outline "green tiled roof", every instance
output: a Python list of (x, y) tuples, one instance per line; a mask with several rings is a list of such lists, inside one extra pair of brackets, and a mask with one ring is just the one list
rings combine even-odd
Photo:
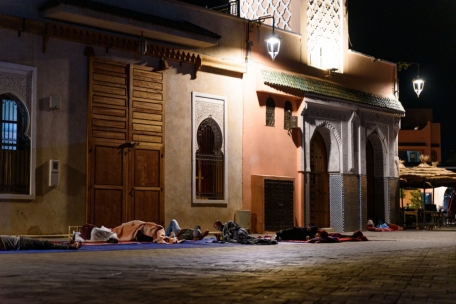
[(186, 21), (177, 21), (139, 12), (89, 0), (49, 0), (38, 9), (42, 11), (61, 5), (65, 5), (77, 7), (112, 15), (150, 24), (166, 27), (177, 30), (194, 33), (220, 39), (221, 36), (208, 30)]
[(266, 70), (262, 70), (262, 72), (264, 83), (276, 86), (287, 87), (307, 92), (354, 102), (403, 112), (405, 111), (402, 105), (399, 101), (392, 99), (381, 97), (368, 93), (346, 88), (342, 86), (317, 80), (288, 74), (281, 72)]

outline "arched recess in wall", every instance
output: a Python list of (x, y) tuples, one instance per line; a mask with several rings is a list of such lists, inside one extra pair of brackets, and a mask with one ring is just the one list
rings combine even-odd
[[(7, 201), (12, 201), (16, 200), (25, 201), (35, 200), (36, 142), (36, 98), (37, 68), (28, 66), (4, 62), (0, 62), (0, 101), (2, 105), (0, 116), (2, 119), (2, 140), (1, 151), (3, 160), (0, 165), (0, 172), (3, 176), (1, 184), (0, 200)], [(10, 127), (15, 125), (16, 130), (11, 131)]]
[(384, 178), (385, 176), (385, 150), (381, 139), (377, 132), (373, 132), (368, 138), (366, 145), (366, 168), (367, 190), (367, 219), (373, 219), (376, 224), (377, 220), (388, 221), (386, 210), (387, 209), (386, 202), (386, 187)]
[(26, 134), (29, 127), (30, 120), (27, 109), (23, 102), (13, 94), (10, 93), (0, 94), (1, 108), (0, 106), (1, 128), (0, 170), (1, 174), (0, 179), (0, 194), (28, 194), (30, 186), (30, 172), (31, 140)]
[(196, 179), (195, 183), (196, 187), (196, 199), (220, 200), (224, 200), (224, 155), (222, 151), (223, 137), (220, 127), (214, 119), (210, 118), (205, 118), (198, 127), (197, 134), (197, 139), (198, 149), (195, 154), (196, 164)]
[(284, 128), (285, 130), (289, 130), (290, 128), (290, 122), (292, 114), (292, 106), (291, 102), (287, 100), (284, 105)]
[(266, 126), (269, 126), (274, 127), (275, 125), (275, 102), (273, 98), (272, 97), (268, 97), (266, 101)]

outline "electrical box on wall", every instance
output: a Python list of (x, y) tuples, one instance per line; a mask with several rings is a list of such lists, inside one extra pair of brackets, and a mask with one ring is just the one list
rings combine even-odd
[(49, 186), (52, 187), (56, 187), (59, 185), (59, 181), (60, 167), (59, 160), (50, 160), (49, 163)]
[(61, 105), (61, 101), (59, 96), (50, 96), (49, 99), (49, 107), (52, 109), (60, 109)]
[(298, 117), (296, 116), (291, 116), (290, 119), (290, 126), (289, 128), (291, 129), (298, 128)]

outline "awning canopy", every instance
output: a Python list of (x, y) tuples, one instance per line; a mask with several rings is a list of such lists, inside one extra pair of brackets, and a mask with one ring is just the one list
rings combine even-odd
[(434, 188), (444, 186), (456, 186), (456, 173), (443, 168), (438, 168), (436, 162), (429, 166), (426, 162), (429, 157), (424, 155), (420, 156), (421, 162), (419, 165), (412, 168), (407, 168), (403, 165), (403, 161), (400, 162), (399, 169), (399, 178), (401, 187), (429, 188)]

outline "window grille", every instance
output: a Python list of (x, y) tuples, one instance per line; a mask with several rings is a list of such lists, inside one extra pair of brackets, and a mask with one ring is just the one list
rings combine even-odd
[(2, 104), (1, 111), (2, 122), (1, 123), (1, 133), (2, 139), (0, 153), (0, 193), (28, 194), (30, 182), (30, 141), (24, 134), (24, 129), (27, 124), (27, 117), (24, 105), (16, 98), (9, 94), (4, 94), (0, 96)]
[(292, 105), (290, 101), (286, 101), (284, 107), (284, 128), (285, 130), (289, 130), (290, 128), (290, 122), (292, 114)]
[(266, 100), (266, 126), (270, 126), (274, 127), (275, 125), (275, 104), (274, 100), (270, 97)]
[(207, 118), (198, 126), (197, 137), (198, 149), (196, 153), (196, 195), (197, 199), (220, 200), (224, 200), (224, 155), (221, 149), (222, 141), (222, 134), (218, 125), (212, 118)]

